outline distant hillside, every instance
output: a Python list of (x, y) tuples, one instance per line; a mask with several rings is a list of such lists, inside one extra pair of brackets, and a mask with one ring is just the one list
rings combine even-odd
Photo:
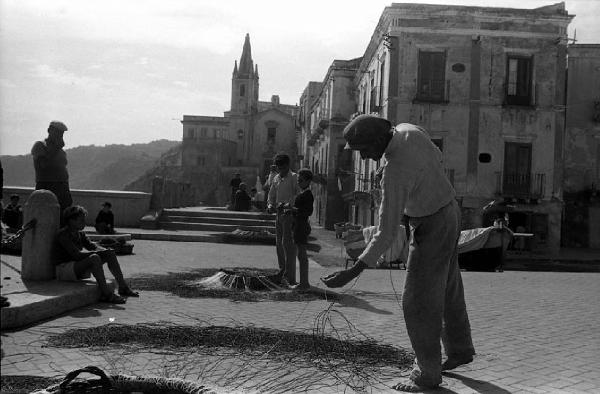
[[(66, 150), (68, 161), (68, 168), (70, 179), (70, 187), (74, 189), (89, 189), (124, 190), (125, 186), (137, 179), (156, 165), (159, 158), (166, 152), (180, 145), (180, 141), (159, 140), (148, 143), (127, 145), (116, 144), (104, 146), (82, 146)], [(35, 183), (35, 176), (32, 157), (28, 154), (16, 156), (0, 156), (4, 173), (4, 185), (11, 186), (26, 186), (33, 187)]]
[(179, 145), (175, 146), (162, 154), (158, 161), (157, 159), (154, 164), (148, 168), (136, 178), (131, 180), (128, 184), (124, 185), (123, 190), (130, 191), (135, 191), (152, 192), (152, 182), (155, 176), (166, 177), (171, 180), (178, 181), (185, 179), (184, 172), (185, 172), (180, 166), (181, 148), (182, 148), (180, 143)]

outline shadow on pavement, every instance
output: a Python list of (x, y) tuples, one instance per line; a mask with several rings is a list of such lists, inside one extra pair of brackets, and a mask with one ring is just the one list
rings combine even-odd
[(345, 307), (351, 307), (355, 308), (362, 309), (369, 312), (386, 315), (392, 315), (393, 312), (386, 310), (377, 308), (373, 306), (368, 302), (364, 299), (347, 294), (340, 294), (337, 303)]
[(471, 378), (452, 372), (443, 372), (444, 376), (459, 380), (465, 385), (479, 393), (507, 394), (510, 394), (511, 392), (488, 382)]
[(103, 315), (103, 312), (107, 312), (113, 310), (126, 310), (126, 304), (122, 305), (103, 303), (98, 303), (89, 306), (66, 313), (65, 315), (76, 318), (81, 318), (98, 317)]

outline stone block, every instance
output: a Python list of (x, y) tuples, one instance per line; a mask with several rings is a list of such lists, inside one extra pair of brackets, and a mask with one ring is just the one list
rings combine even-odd
[(24, 224), (33, 219), (37, 221), (34, 228), (26, 232), (22, 242), (22, 273), (21, 275), (24, 280), (52, 280), (55, 275), (54, 265), (52, 264), (51, 256), (59, 226), (60, 211), (60, 207), (57, 199), (53, 193), (47, 190), (36, 190), (30, 196), (24, 206)]

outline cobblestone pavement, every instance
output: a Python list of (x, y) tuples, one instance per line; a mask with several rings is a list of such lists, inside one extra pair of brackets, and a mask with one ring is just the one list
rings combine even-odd
[[(435, 392), (462, 393), (600, 393), (600, 298), (599, 273), (512, 272), (494, 273), (462, 272), (477, 355), (473, 363), (445, 375), (442, 389)], [(267, 357), (258, 358), (230, 355), (171, 354), (154, 349), (73, 349), (45, 347), (48, 334), (65, 332), (68, 328), (100, 326), (110, 322), (125, 324), (160, 322), (189, 325), (249, 325), (295, 331), (310, 331), (314, 326), (317, 316), (331, 305), (325, 300), (300, 302), (278, 301), (242, 302), (213, 298), (182, 298), (162, 292), (144, 291), (139, 299), (131, 299), (123, 306), (92, 305), (22, 330), (2, 333), (2, 374), (57, 376), (86, 365), (97, 365), (113, 373), (146, 374), (184, 377), (230, 388), (261, 388), (266, 392), (301, 392), (336, 393), (345, 391), (344, 378), (331, 371), (321, 371), (280, 361), (276, 365)], [(135, 241), (135, 255), (120, 257), (125, 274), (180, 272), (195, 268), (226, 267), (274, 267), (276, 263), (273, 246)], [(333, 309), (340, 312), (361, 332), (381, 343), (410, 348), (400, 307), (400, 297), (405, 271), (368, 270), (352, 285), (342, 290), (340, 301), (333, 304)], [(375, 376), (366, 392), (394, 392), (389, 386), (408, 371), (397, 369), (397, 377), (387, 374), (379, 379)], [(313, 262), (310, 267), (311, 283), (317, 285), (318, 277), (335, 269), (322, 267)], [(332, 313), (332, 322), (342, 330), (348, 324), (336, 313)]]

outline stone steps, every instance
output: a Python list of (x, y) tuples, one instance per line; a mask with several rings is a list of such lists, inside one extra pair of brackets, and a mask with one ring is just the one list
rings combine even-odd
[(230, 232), (239, 229), (247, 231), (262, 231), (266, 230), (273, 233), (275, 232), (275, 226), (240, 225), (220, 223), (199, 223), (181, 222), (161, 221), (159, 226), (163, 229), (168, 230), (201, 231), (224, 232)]
[(275, 221), (275, 215), (259, 212), (240, 212), (215, 209), (201, 209), (197, 210), (179, 209), (163, 209), (163, 215), (167, 216), (171, 215), (176, 216), (199, 217), (229, 218), (244, 219), (267, 220)]
[(186, 231), (207, 231), (219, 233), (228, 233), (238, 229), (249, 231), (268, 231), (275, 234), (275, 215), (268, 214), (260, 212), (238, 212), (215, 208), (197, 209), (183, 208), (185, 209), (165, 209), (162, 214), (159, 221), (160, 227), (165, 230)]
[(185, 216), (168, 214), (161, 217), (161, 221), (170, 222), (198, 223), (207, 224), (226, 224), (244, 226), (273, 226), (274, 224), (273, 220), (259, 220), (251, 218), (235, 218), (213, 217), (209, 217)]

